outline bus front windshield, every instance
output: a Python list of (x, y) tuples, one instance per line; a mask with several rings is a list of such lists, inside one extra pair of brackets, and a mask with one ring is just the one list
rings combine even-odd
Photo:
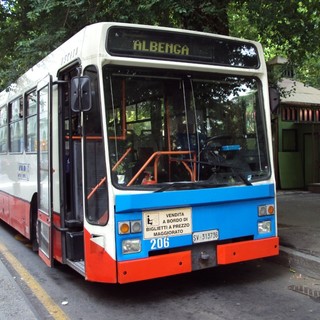
[(104, 90), (106, 106), (108, 137), (108, 145), (113, 184), (118, 188), (148, 189), (157, 191), (184, 188), (201, 188), (242, 184), (250, 185), (254, 182), (268, 178), (270, 174), (263, 103), (259, 80), (255, 78), (230, 75), (180, 73), (175, 71), (167, 71), (127, 69), (122, 68), (112, 69), (106, 66), (104, 70)]

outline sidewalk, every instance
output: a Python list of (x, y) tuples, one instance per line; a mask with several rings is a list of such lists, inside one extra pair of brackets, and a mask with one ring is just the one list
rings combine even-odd
[(275, 260), (297, 272), (310, 277), (320, 279), (320, 194), (304, 191), (279, 191), (277, 194), (278, 218), (278, 232), (280, 239), (280, 255)]
[(2, 260), (0, 258), (0, 320), (7, 320), (11, 319), (18, 320), (36, 320), (38, 319), (34, 312), (33, 313), (33, 308), (30, 304), (26, 299), (21, 289), (7, 269)]

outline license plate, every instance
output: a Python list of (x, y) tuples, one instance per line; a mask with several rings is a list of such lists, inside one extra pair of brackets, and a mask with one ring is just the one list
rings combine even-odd
[(211, 230), (200, 232), (194, 232), (193, 235), (193, 243), (198, 243), (211, 241), (218, 240), (219, 238), (219, 232), (216, 228), (215, 230)]

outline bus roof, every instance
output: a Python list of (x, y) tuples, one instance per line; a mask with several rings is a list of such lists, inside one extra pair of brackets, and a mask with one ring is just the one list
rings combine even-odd
[(98, 57), (103, 52), (106, 57), (106, 41), (105, 39), (107, 30), (111, 27), (138, 29), (142, 30), (147, 29), (153, 31), (160, 31), (186, 35), (219, 39), (227, 39), (233, 41), (249, 43), (256, 47), (261, 57), (262, 51), (260, 44), (256, 42), (247, 40), (242, 40), (232, 37), (195, 31), (165, 27), (147, 25), (109, 22), (101, 22), (86, 26), (81, 30), (58, 47), (25, 73), (14, 83), (8, 86), (5, 90), (0, 93), (0, 107), (9, 100), (13, 99), (24, 91), (30, 90), (36, 86), (38, 82), (49, 74), (56, 77), (58, 71), (67, 66), (81, 57), (81, 62), (89, 57)]

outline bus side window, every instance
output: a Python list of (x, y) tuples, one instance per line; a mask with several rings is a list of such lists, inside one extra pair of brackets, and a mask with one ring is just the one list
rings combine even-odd
[(34, 90), (26, 95), (26, 104), (25, 117), (26, 135), (26, 139), (25, 143), (26, 147), (26, 152), (36, 152), (37, 150), (36, 142), (37, 128), (37, 122), (36, 124), (37, 119), (36, 114), (37, 116), (36, 99), (36, 91)]
[[(85, 155), (86, 193), (87, 209), (86, 213), (88, 221), (93, 224), (106, 224), (108, 220), (108, 199), (106, 171), (106, 164), (101, 119), (100, 103), (99, 99), (98, 72), (94, 66), (89, 66), (84, 70), (84, 75), (89, 76), (91, 83), (91, 90), (93, 97), (91, 110), (84, 113), (84, 133), (87, 137), (85, 145)], [(93, 188), (96, 191), (92, 192)]]
[(6, 153), (7, 151), (7, 132), (8, 134), (7, 125), (8, 125), (7, 118), (7, 110), (6, 106), (4, 106), (0, 108), (0, 153)]
[(24, 133), (23, 126), (23, 102), (22, 97), (20, 97), (9, 103), (9, 152), (17, 153), (21, 153), (23, 150), (24, 145), (23, 144), (23, 136), (24, 138), (23, 131)]

